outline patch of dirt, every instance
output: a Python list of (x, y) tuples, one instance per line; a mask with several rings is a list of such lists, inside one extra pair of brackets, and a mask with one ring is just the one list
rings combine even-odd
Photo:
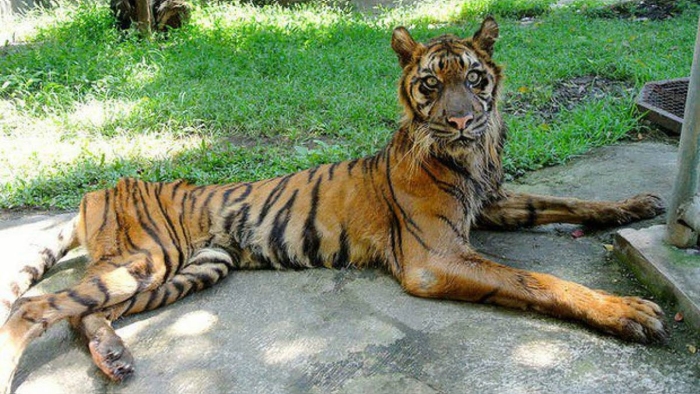
[(682, 13), (683, 9), (676, 0), (637, 0), (633, 1), (624, 1), (609, 5), (593, 11), (594, 16), (606, 18), (631, 19), (640, 21), (649, 20), (663, 20), (672, 18)]
[(623, 97), (632, 94), (634, 88), (632, 84), (622, 81), (617, 81), (595, 76), (581, 76), (568, 80), (560, 81), (554, 85), (554, 90), (549, 101), (543, 104), (535, 104), (533, 95), (527, 91), (517, 91), (506, 96), (504, 103), (504, 112), (517, 116), (527, 113), (535, 113), (548, 121), (563, 110), (570, 110), (584, 101), (600, 99), (607, 96)]

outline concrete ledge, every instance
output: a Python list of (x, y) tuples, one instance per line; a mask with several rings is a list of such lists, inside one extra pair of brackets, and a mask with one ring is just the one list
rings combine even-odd
[(669, 245), (664, 242), (666, 231), (666, 225), (658, 225), (639, 230), (631, 229), (620, 230), (614, 237), (614, 251), (618, 258), (627, 264), (630, 268), (647, 287), (658, 296), (676, 302), (678, 311), (682, 312), (685, 321), (696, 329), (700, 331), (700, 253), (696, 250), (683, 250)]

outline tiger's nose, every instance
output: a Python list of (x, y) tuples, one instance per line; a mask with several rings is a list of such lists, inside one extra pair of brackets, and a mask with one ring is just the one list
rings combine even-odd
[(463, 131), (473, 119), (475, 117), (471, 114), (468, 114), (462, 117), (452, 117), (448, 118), (448, 123), (460, 131)]

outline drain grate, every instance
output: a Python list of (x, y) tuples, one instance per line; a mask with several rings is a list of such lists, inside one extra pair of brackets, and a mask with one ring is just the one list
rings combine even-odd
[(639, 110), (646, 113), (646, 117), (652, 122), (680, 135), (683, 122), (685, 103), (688, 90), (689, 78), (679, 78), (670, 80), (650, 82), (644, 86), (636, 101)]

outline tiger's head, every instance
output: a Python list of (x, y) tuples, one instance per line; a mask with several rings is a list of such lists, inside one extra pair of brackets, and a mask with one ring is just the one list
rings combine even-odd
[(443, 35), (424, 44), (415, 41), (404, 27), (394, 29), (391, 46), (398, 56), (403, 72), (399, 85), (399, 99), (404, 108), (405, 116), (403, 120), (416, 145), (435, 155), (457, 158), (477, 146), (484, 147), (485, 140), (501, 138), (500, 116), (496, 108), (496, 101), (502, 76), (500, 67), (493, 62), (492, 57), (494, 45), (499, 35), (498, 25), (493, 18), (487, 17), (472, 37), (462, 39), (452, 35)]

